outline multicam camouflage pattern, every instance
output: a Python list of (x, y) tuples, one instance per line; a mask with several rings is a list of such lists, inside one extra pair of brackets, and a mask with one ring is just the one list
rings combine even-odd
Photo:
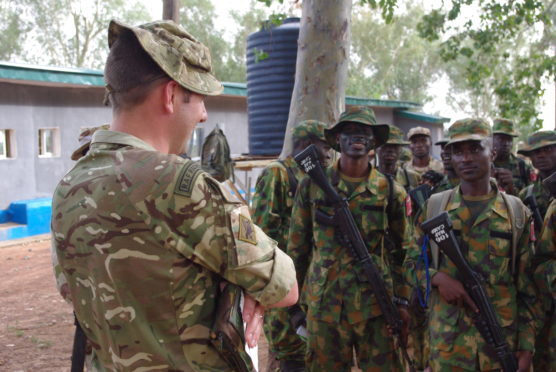
[(209, 49), (181, 27), (172, 21), (158, 21), (134, 27), (112, 20), (109, 26), (108, 41), (110, 48), (122, 32), (132, 32), (137, 38), (142, 47), (168, 76), (187, 89), (202, 95), (219, 95), (223, 90), (223, 86), (212, 74), (211, 58)]
[[(293, 209), (287, 251), (296, 265), (298, 283), (303, 286), (300, 301), (308, 315), (308, 329), (317, 333), (308, 333), (308, 370), (329, 370), (320, 365), (319, 361), (328, 360), (338, 354), (325, 355), (333, 348), (354, 346), (354, 332), (361, 327), (380, 327), (376, 322), (380, 322), (381, 332), (365, 334), (365, 339), (355, 346), (356, 350), (366, 343), (381, 345), (380, 353), (391, 352), (394, 347), (391, 337), (387, 336), (380, 309), (362, 268), (356, 264), (349, 248), (342, 242), (335, 227), (319, 223), (314, 216), (316, 208), (329, 215), (334, 215), (334, 207), (326, 201), (324, 192), (306, 176), (298, 188)], [(346, 197), (357, 225), (373, 259), (381, 271), (390, 293), (407, 298), (410, 290), (403, 282), (401, 267), (409, 237), (410, 225), (405, 212), (406, 191), (398, 184), (394, 183), (393, 203), (388, 216), (386, 212), (390, 187), (386, 177), (373, 168), (368, 177), (350, 192), (350, 185), (341, 177), (337, 162), (325, 171), (333, 186), (342, 197)], [(324, 322), (331, 328), (339, 328), (339, 324), (348, 324), (352, 327), (339, 335), (332, 333), (326, 336), (326, 331), (317, 331)], [(389, 360), (383, 360), (382, 371), (396, 366)], [(392, 244), (385, 242), (385, 233), (388, 228)], [(367, 361), (370, 355), (357, 354)]]
[(498, 168), (504, 168), (509, 170), (512, 172), (513, 184), (516, 195), (517, 194), (528, 185), (532, 182), (533, 176), (533, 168), (530, 162), (524, 160), (519, 158), (513, 154), (510, 154), (509, 160), (504, 162), (498, 161), (494, 161), (494, 166)]
[(393, 125), (388, 125), (389, 129), (388, 140), (385, 144), (400, 145), (407, 145), (410, 143), (408, 142), (403, 139), (404, 135), (402, 131), (397, 127)]
[(330, 128), (325, 130), (325, 137), (330, 146), (337, 151), (340, 151), (339, 145), (336, 140), (336, 135), (344, 124), (349, 123), (354, 123), (366, 125), (372, 127), (374, 139), (375, 142), (374, 147), (378, 147), (387, 142), (388, 138), (389, 128), (387, 124), (377, 124), (374, 112), (371, 107), (361, 106), (352, 106), (342, 113), (337, 123)]
[[(535, 324), (534, 315), (538, 310), (539, 305), (536, 299), (534, 284), (528, 274), (531, 269), (530, 226), (528, 222), (519, 240), (518, 264), (516, 272), (513, 278), (510, 270), (512, 230), (507, 208), (501, 194), (492, 183), (496, 196), (476, 219), (473, 225), (467, 223), (472, 215), (464, 203), (458, 185), (454, 197), (446, 207), (459, 240), (464, 248), (464, 254), (471, 265), (484, 279), (485, 288), (498, 317), (500, 323), (506, 332), (506, 339), (513, 350), (534, 350)], [(444, 302), (436, 288), (432, 288), (429, 317), (430, 347), (430, 362), (434, 371), (461, 368), (465, 370), (476, 370), (487, 371), (501, 368), (497, 358), (472, 323), (469, 310)], [(408, 250), (404, 265), (406, 278), (409, 283), (415, 283), (416, 275), (420, 288), (424, 291), (425, 271), (416, 269), (421, 249), (423, 234), (418, 226), (425, 220), (426, 210), (414, 231), (414, 237)], [(446, 273), (452, 277), (457, 279), (457, 272), (453, 263), (441, 254), (438, 270), (431, 267), (429, 271), (432, 278), (438, 271)]]
[(407, 136), (408, 140), (417, 135), (422, 135), (426, 136), (431, 137), (431, 133), (429, 129), (428, 128), (417, 126), (419, 127), (414, 127), (409, 130)]
[(497, 118), (493, 120), (493, 124), (492, 133), (495, 134), (505, 134), (514, 137), (518, 137), (518, 133), (515, 130), (515, 125), (513, 121), (508, 119), (501, 118)]
[(88, 152), (90, 144), (91, 143), (93, 134), (98, 130), (108, 130), (110, 126), (109, 124), (105, 124), (100, 126), (88, 128), (83, 129), (79, 135), (78, 140), (80, 146), (71, 154), (71, 159), (75, 161), (82, 157)]
[(293, 285), (294, 268), (290, 258), (251, 221), (247, 207), (201, 170), (197, 164), (177, 156), (162, 154), (138, 138), (119, 132), (99, 131), (94, 134), (90, 150), (60, 182), (53, 197), (52, 233), (54, 255), (61, 267), (60, 275), (66, 280), (77, 318), (93, 347), (93, 366), (98, 370), (169, 370), (198, 371), (231, 370), (208, 341), (221, 281), (227, 281), (240, 287), (263, 305), (275, 303), (285, 296)]
[(409, 169), (405, 169), (401, 167), (397, 167), (395, 179), (396, 183), (397, 182), (404, 187), (406, 191), (408, 191), (420, 185), (421, 177), (417, 172)]
[(476, 118), (468, 118), (455, 121), (449, 128), (448, 132), (449, 140), (446, 145), (450, 145), (457, 142), (470, 141), (468, 140), (479, 141), (491, 137), (492, 131), (490, 126), (484, 119)]
[(430, 157), (429, 164), (425, 167), (418, 167), (414, 165), (413, 164), (412, 160), (410, 160), (403, 164), (403, 168), (416, 173), (421, 177), (423, 174), (430, 170), (436, 171), (436, 172), (440, 173), (444, 173), (444, 168), (442, 162), (432, 157)]
[(532, 195), (534, 195), (541, 217), (545, 218), (544, 217), (547, 211), (552, 198), (549, 192), (543, 186), (542, 181), (539, 176), (537, 180), (520, 191), (519, 197), (523, 202), (528, 195), (529, 189), (531, 189)]
[(536, 248), (535, 260), (537, 264), (534, 273), (535, 282), (539, 290), (539, 296), (542, 300), (542, 310), (538, 317), (541, 319), (541, 328), (536, 340), (536, 352), (534, 357), (533, 366), (535, 371), (556, 371), (556, 259), (556, 200), (553, 200), (547, 210), (541, 235)]
[[(257, 180), (255, 193), (253, 198), (252, 211), (253, 221), (265, 231), (270, 237), (278, 242), (278, 246), (284, 249), (286, 248), (294, 199), (287, 169), (291, 170), (298, 183), (304, 174), (291, 156), (286, 158), (283, 162), (277, 161), (270, 163), (263, 171)], [(287, 309), (270, 309), (265, 316), (265, 332), (271, 349), (278, 359), (283, 359), (303, 361), (305, 357), (305, 343), (290, 325)]]
[(301, 122), (295, 126), (292, 130), (292, 139), (300, 139), (309, 138), (313, 136), (325, 142), (327, 141), (325, 135), (324, 137), (324, 132), (327, 127), (325, 123), (315, 120), (306, 120)]
[(544, 131), (539, 131), (527, 138), (527, 142), (523, 144), (517, 152), (526, 156), (529, 156), (531, 152), (540, 148), (553, 145), (556, 145), (556, 131), (552, 130), (548, 130)]

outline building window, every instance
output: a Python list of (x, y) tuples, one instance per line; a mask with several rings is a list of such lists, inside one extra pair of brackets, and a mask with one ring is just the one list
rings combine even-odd
[(60, 157), (60, 137), (59, 128), (43, 128), (39, 130), (39, 134), (38, 138), (39, 142), (39, 157)]
[(0, 159), (6, 159), (15, 157), (15, 150), (14, 131), (10, 129), (0, 129)]
[(204, 128), (200, 127), (196, 127), (193, 132), (190, 140), (187, 147), (187, 154), (190, 158), (194, 159), (196, 158), (200, 158), (203, 144), (204, 140)]

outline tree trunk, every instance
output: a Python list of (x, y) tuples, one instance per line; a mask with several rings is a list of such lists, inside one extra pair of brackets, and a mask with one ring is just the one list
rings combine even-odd
[(283, 149), (280, 157), (284, 158), (292, 153), (291, 129), (301, 121), (311, 119), (318, 120), (330, 125), (334, 124), (345, 107), (345, 94), (350, 43), (351, 16), (352, 0), (303, 0), (296, 66), (295, 84), (293, 91)]
[(178, 0), (162, 0), (163, 4), (163, 12), (162, 16), (164, 20), (172, 20), (177, 23), (179, 23), (179, 11), (180, 1)]

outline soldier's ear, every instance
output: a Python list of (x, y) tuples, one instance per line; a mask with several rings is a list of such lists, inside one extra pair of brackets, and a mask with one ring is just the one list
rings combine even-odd
[(163, 108), (166, 113), (173, 114), (175, 110), (175, 106), (177, 102), (178, 98), (178, 91), (180, 87), (174, 80), (170, 80), (161, 86), (162, 90), (160, 96), (162, 103)]
[(496, 151), (494, 147), (492, 146), (490, 146), (491, 157), (490, 155), (490, 157), (492, 162), (494, 162), (494, 160), (496, 157)]

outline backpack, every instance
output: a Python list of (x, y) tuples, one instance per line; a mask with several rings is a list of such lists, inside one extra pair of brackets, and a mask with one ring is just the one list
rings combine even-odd
[[(517, 197), (501, 192), (505, 204), (507, 208), (512, 229), (512, 248), (511, 271), (514, 275), (516, 271), (516, 260), (518, 249), (518, 242), (525, 228), (525, 224), (529, 217), (527, 210)], [(447, 206), (457, 190), (455, 188), (431, 195), (427, 204), (427, 211), (426, 218), (429, 219), (436, 216), (446, 209)], [(434, 242), (430, 241), (430, 245), (434, 268), (438, 270), (439, 264), (439, 248)]]
[(201, 159), (201, 167), (214, 178), (220, 182), (223, 182), (231, 177), (233, 178), (233, 162), (230, 156), (230, 149), (225, 135), (221, 129), (217, 125), (206, 138), (202, 146)]

